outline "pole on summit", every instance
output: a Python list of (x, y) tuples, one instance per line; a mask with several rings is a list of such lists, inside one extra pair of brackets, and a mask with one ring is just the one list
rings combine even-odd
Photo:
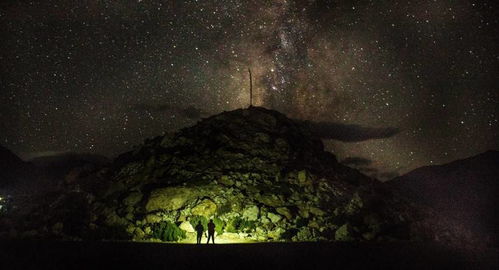
[(252, 88), (252, 74), (250, 68), (248, 68), (249, 75), (250, 81), (250, 107), (254, 106), (252, 104), (253, 93)]

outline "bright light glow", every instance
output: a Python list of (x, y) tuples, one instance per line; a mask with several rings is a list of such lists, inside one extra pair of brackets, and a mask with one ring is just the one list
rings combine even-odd
[[(236, 238), (228, 236), (227, 236), (223, 234), (221, 235), (216, 235), (215, 238), (215, 244), (231, 244), (252, 243), (256, 243), (259, 242), (251, 239), (241, 238)], [(179, 241), (179, 243), (184, 244), (196, 244), (196, 238), (194, 234), (190, 235), (188, 235), (186, 239)], [(201, 244), (206, 244), (207, 239), (204, 235), (201, 240)], [(212, 243), (211, 240), (210, 243)]]

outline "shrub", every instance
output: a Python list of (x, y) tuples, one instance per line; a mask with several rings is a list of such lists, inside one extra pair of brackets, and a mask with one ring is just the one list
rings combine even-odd
[(225, 229), (229, 232), (235, 233), (242, 232), (250, 232), (255, 230), (256, 228), (256, 222), (254, 221), (248, 221), (248, 220), (238, 217), (231, 220), (227, 223), (227, 228)]
[(175, 223), (169, 221), (165, 221), (163, 222), (157, 223), (153, 225), (152, 232), (152, 237), (159, 239), (163, 241), (177, 241), (186, 237), (185, 232), (178, 227)]
[(226, 227), (226, 231), (232, 233), (236, 233), (238, 232), (239, 222), (240, 224), (240, 219), (238, 218), (234, 218), (236, 219), (229, 220)]
[(223, 232), (224, 226), (225, 228), (225, 223), (219, 218), (214, 216), (213, 221), (215, 225), (215, 229), (217, 234), (222, 234)]

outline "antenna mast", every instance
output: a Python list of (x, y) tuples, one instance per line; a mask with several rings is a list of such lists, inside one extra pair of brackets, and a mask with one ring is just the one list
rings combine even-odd
[(253, 93), (252, 88), (252, 74), (250, 68), (248, 68), (249, 75), (250, 81), (250, 107), (254, 106), (252, 104)]

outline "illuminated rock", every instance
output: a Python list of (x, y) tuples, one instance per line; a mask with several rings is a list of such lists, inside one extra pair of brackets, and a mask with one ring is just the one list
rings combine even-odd
[(213, 201), (208, 199), (204, 199), (198, 204), (192, 208), (191, 213), (194, 215), (198, 215), (208, 217), (212, 216), (216, 211), (217, 210), (217, 206)]
[(243, 219), (244, 218), (250, 221), (254, 221), (258, 219), (259, 212), (259, 208), (257, 206), (253, 205), (244, 209), (243, 215)]
[(157, 223), (161, 221), (162, 221), (162, 217), (155, 214), (148, 214), (145, 219), (146, 223)]
[(148, 199), (147, 203), (145, 207), (147, 212), (150, 212), (158, 210), (175, 210), (179, 209), (184, 206), (185, 203), (196, 196), (195, 192), (193, 190), (186, 188), (168, 187), (170, 188), (163, 188), (157, 189), (152, 191)]
[(269, 218), (272, 223), (276, 223), (280, 221), (282, 219), (282, 215), (281, 217), (280, 215), (269, 212), (268, 214), (267, 212), (267, 217)]
[(293, 216), (291, 212), (288, 208), (284, 207), (280, 207), (275, 210), (280, 214), (284, 216), (289, 220), (290, 220), (294, 217)]
[(183, 222), (179, 225), (179, 228), (189, 233), (194, 233), (195, 231), (193, 227), (190, 222), (185, 221)]

